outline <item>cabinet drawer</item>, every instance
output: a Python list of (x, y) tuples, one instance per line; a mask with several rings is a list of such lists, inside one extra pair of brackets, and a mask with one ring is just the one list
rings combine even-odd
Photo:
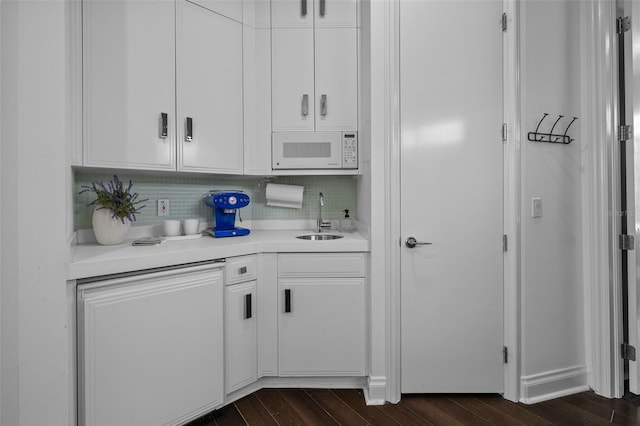
[(279, 277), (365, 277), (365, 257), (364, 253), (289, 253), (278, 255), (278, 273)]
[(243, 256), (226, 259), (226, 285), (228, 285), (257, 279), (257, 255), (249, 255), (247, 256)]

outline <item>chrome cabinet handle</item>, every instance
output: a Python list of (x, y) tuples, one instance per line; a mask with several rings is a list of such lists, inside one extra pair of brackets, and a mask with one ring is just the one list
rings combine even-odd
[(186, 117), (185, 136), (185, 141), (188, 142), (192, 142), (193, 138), (193, 119), (190, 117)]
[(160, 135), (158, 136), (161, 138), (167, 138), (168, 136), (168, 114), (161, 111)]
[(301, 15), (302, 17), (306, 17), (307, 13), (307, 0), (301, 0)]
[(319, 7), (319, 13), (320, 17), (324, 18), (325, 17), (326, 9), (326, 0), (320, 0)]
[(302, 101), (301, 110), (302, 116), (306, 117), (307, 115), (308, 117), (308, 105), (309, 95), (307, 94), (303, 94)]
[(320, 104), (321, 112), (321, 116), (326, 116), (327, 114), (327, 96), (328, 95), (324, 94), (322, 95), (321, 96)]
[(411, 248), (415, 248), (416, 246), (425, 245), (432, 245), (432, 243), (428, 242), (419, 242), (413, 237), (408, 237), (405, 241), (405, 243), (406, 247)]

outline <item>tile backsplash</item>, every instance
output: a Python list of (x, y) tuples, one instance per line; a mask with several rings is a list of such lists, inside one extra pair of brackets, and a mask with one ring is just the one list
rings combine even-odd
[[(138, 193), (140, 199), (148, 199), (136, 220), (135, 225), (152, 225), (160, 223), (166, 219), (180, 219), (197, 218), (203, 221), (211, 221), (212, 213), (211, 209), (203, 203), (202, 199), (211, 190), (242, 190), (252, 198), (249, 206), (240, 210), (243, 220), (302, 220), (315, 219), (317, 215), (318, 192), (323, 192), (325, 201), (323, 209), (323, 219), (336, 219), (344, 217), (343, 209), (349, 209), (351, 217), (355, 217), (356, 191), (356, 176), (298, 176), (269, 178), (241, 176), (237, 177), (219, 176), (152, 174), (137, 174), (133, 172), (117, 172), (118, 177), (127, 184), (130, 178), (133, 182), (133, 191)], [(91, 193), (78, 194), (84, 185), (90, 185), (95, 181), (107, 182), (113, 179), (113, 175), (108, 173), (99, 173), (76, 170), (74, 177), (74, 230), (91, 228), (92, 207), (86, 205), (96, 197)], [(304, 186), (303, 205), (301, 209), (295, 209), (266, 206), (265, 187), (268, 182)], [(170, 215), (161, 217), (157, 215), (157, 199), (169, 199)]]

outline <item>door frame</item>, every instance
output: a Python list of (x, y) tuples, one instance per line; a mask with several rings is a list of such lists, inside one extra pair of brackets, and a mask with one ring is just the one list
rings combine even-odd
[[(613, 49), (615, 31), (616, 3), (609, 0), (594, 0), (581, 3), (583, 68), (588, 71), (581, 81), (583, 93), (587, 93), (582, 102), (584, 139), (587, 144), (583, 158), (586, 171), (582, 177), (583, 234), (583, 271), (585, 290), (585, 341), (586, 363), (589, 368), (588, 385), (598, 394), (611, 398), (622, 397), (624, 390), (623, 364), (617, 355), (622, 336), (621, 318), (620, 269), (613, 266), (620, 264), (620, 252), (616, 249), (620, 225), (609, 213), (619, 204), (619, 195), (612, 188), (618, 188), (619, 168), (615, 159), (619, 158), (619, 148), (615, 141), (617, 117), (616, 67)], [(380, 158), (373, 152), (372, 157), (385, 171), (378, 183), (384, 184), (381, 193), (384, 207), (376, 221), (385, 232), (380, 241), (385, 250), (379, 257), (387, 266), (384, 277), (386, 300), (386, 400), (398, 402), (401, 396), (400, 369), (400, 215), (392, 206), (399, 206), (400, 170), (400, 122), (398, 109), (399, 87), (399, 0), (387, 0), (376, 5), (373, 25), (384, 32), (380, 55), (385, 67), (377, 76), (386, 84), (375, 96), (384, 103), (384, 108), (377, 108), (371, 112), (383, 124), (384, 132)], [(508, 17), (508, 30), (504, 38), (505, 89), (505, 119), (508, 129), (508, 141), (505, 145), (504, 169), (505, 177), (505, 234), (509, 236), (509, 249), (506, 254), (504, 281), (505, 344), (510, 350), (509, 362), (505, 367), (504, 398), (517, 402), (520, 397), (521, 342), (520, 337), (521, 244), (519, 229), (521, 186), (521, 141), (519, 61), (520, 51), (519, 23), (520, 9), (518, 0), (504, 0), (504, 9)]]
[(584, 156), (585, 172), (582, 179), (583, 219), (583, 273), (585, 289), (585, 338), (586, 363), (589, 368), (588, 385), (597, 393), (609, 398), (621, 398), (624, 392), (624, 366), (619, 350), (622, 339), (621, 252), (618, 248), (618, 236), (620, 232), (620, 221), (616, 214), (620, 204), (620, 147), (617, 141), (618, 108), (617, 83), (617, 38), (615, 25), (617, 13), (616, 2), (605, 0), (594, 0), (581, 3), (582, 23), (582, 68), (587, 71), (581, 82), (583, 93), (587, 94), (582, 101), (582, 108), (585, 118), (582, 122), (585, 145)]
[[(508, 348), (509, 360), (504, 369), (504, 398), (513, 401), (518, 401), (520, 393), (519, 373), (520, 369), (520, 238), (519, 229), (520, 207), (520, 177), (521, 173), (520, 158), (520, 122), (519, 35), (519, 0), (503, 0), (503, 10), (508, 16), (508, 28), (503, 39), (503, 65), (504, 69), (503, 96), (504, 120), (507, 124), (508, 134), (503, 153), (504, 165), (504, 233), (509, 237), (509, 249), (504, 256), (504, 308), (504, 345)], [(386, 280), (387, 308), (386, 321), (388, 333), (387, 338), (387, 401), (398, 402), (401, 397), (400, 375), (401, 349), (401, 317), (400, 313), (401, 287), (401, 270), (400, 266), (401, 244), (400, 211), (390, 206), (400, 206), (401, 159), (399, 102), (400, 90), (400, 0), (387, 0), (383, 8), (378, 9), (383, 15), (379, 22), (383, 23), (385, 32), (385, 43), (381, 47), (384, 56), (388, 61), (388, 68), (384, 70), (385, 87), (383, 97), (386, 107), (382, 118), (385, 124), (384, 163), (386, 182), (384, 189), (385, 208), (384, 213), (386, 250), (384, 256), (388, 268)]]

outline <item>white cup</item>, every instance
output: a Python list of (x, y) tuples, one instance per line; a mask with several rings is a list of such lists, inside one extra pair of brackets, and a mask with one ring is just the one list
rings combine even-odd
[(172, 237), (173, 236), (179, 236), (180, 234), (180, 220), (165, 220), (164, 223), (164, 236)]
[(199, 226), (199, 220), (197, 219), (185, 219), (183, 222), (183, 227), (185, 235), (193, 235), (197, 234)]

